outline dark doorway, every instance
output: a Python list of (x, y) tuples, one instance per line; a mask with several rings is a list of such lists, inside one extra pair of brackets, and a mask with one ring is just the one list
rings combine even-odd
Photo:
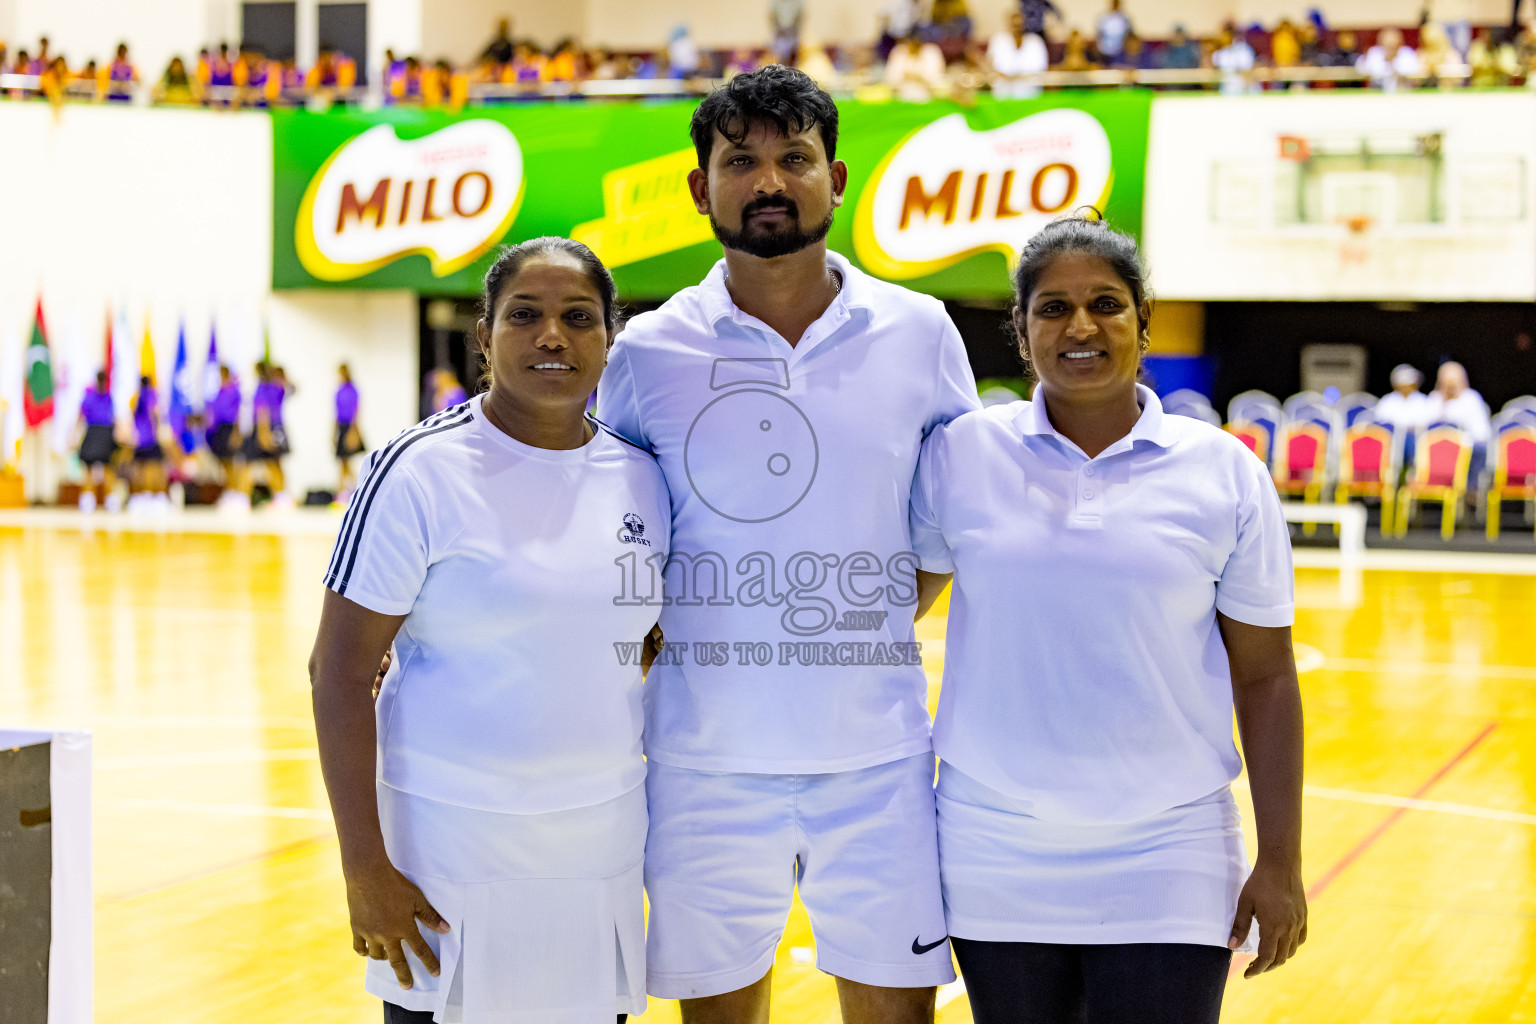
[(257, 50), (269, 59), (281, 61), (294, 59), (296, 55), (296, 2), (247, 2), (242, 4), (242, 46)]
[(321, 3), (318, 8), (318, 44), (320, 51), (330, 50), (348, 56), (358, 65), (358, 85), (367, 84), (367, 3)]

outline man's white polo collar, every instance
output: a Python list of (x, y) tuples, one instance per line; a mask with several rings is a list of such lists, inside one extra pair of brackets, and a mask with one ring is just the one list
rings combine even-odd
[[(1163, 448), (1169, 448), (1179, 440), (1179, 432), (1164, 411), (1158, 398), (1152, 390), (1138, 383), (1136, 387), (1138, 402), (1141, 407), (1141, 414), (1127, 437), (1113, 445), (1100, 455), (1112, 454), (1133, 447), (1137, 441), (1146, 441)], [(1037, 399), (1026, 403), (1015, 417), (1015, 422), (1025, 436), (1050, 436), (1058, 438), (1075, 450), (1074, 445), (1054, 428), (1047, 415), (1044, 401)]]
[[(726, 286), (727, 270), (726, 262), (722, 257), (702, 281), (699, 289), (701, 306), (707, 320), (714, 327), (724, 319), (748, 326), (762, 326), (759, 320), (741, 311), (734, 303)], [(827, 266), (838, 274), (842, 282), (841, 287), (828, 312), (841, 312), (845, 314), (854, 309), (862, 309), (872, 313), (874, 309), (874, 302), (866, 275), (856, 270), (844, 256), (829, 249), (826, 255)]]

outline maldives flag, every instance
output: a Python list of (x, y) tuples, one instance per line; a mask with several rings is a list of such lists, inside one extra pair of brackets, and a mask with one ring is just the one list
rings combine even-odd
[(23, 405), (26, 423), (29, 428), (34, 428), (52, 417), (54, 409), (54, 385), (49, 352), (46, 337), (40, 296), (36, 305), (34, 323), (29, 344), (26, 350)]

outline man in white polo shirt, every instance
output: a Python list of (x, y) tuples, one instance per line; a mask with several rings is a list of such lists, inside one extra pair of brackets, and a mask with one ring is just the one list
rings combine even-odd
[[(698, 210), (708, 215), (726, 254), (702, 283), (632, 321), (613, 349), (598, 396), (598, 419), (657, 456), (672, 492), (674, 527), (661, 622), (666, 641), (647, 685), (649, 992), (682, 1001), (686, 1024), (766, 1022), (772, 963), (797, 882), (816, 932), (819, 966), (836, 977), (845, 1022), (915, 1024), (932, 1020), (935, 985), (953, 980), (938, 883), (926, 686), (911, 625), (917, 604), (942, 578), (920, 578), (907, 526), (910, 487), (922, 439), (933, 427), (980, 405), (961, 338), (938, 301), (868, 277), (826, 247), (825, 238), (846, 183), (847, 167), (835, 158), (837, 111), (829, 97), (799, 71), (775, 66), (736, 79), (700, 104), (691, 128), (700, 163), (689, 179)], [(636, 560), (623, 566), (623, 601), (654, 600), (661, 566)]]

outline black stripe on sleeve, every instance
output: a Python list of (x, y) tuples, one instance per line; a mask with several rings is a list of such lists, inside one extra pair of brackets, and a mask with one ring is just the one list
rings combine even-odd
[(362, 485), (354, 495), (338, 532), (338, 538), (326, 576), (327, 581), (334, 579), (341, 569), (344, 550), (350, 543), (358, 523), (359, 513), (364, 497), (377, 483), (373, 476), (374, 468), (393, 453), (396, 448), (416, 433), (436, 425), (460, 410), (463, 406), (456, 406), (438, 413), (403, 431), (383, 447), (368, 456), (361, 474)]
[(417, 442), (433, 435), (457, 428), (473, 421), (472, 412), (465, 406), (454, 407), (460, 415), (445, 419), (432, 426), (424, 428), (401, 438), (389, 456), (381, 461), (374, 482), (365, 499), (360, 495), (361, 510), (352, 536), (347, 543), (349, 550), (344, 569), (334, 589), (339, 595), (344, 595), (357, 560), (362, 533), (372, 504), (380, 488), (380, 483), (408, 448)]

